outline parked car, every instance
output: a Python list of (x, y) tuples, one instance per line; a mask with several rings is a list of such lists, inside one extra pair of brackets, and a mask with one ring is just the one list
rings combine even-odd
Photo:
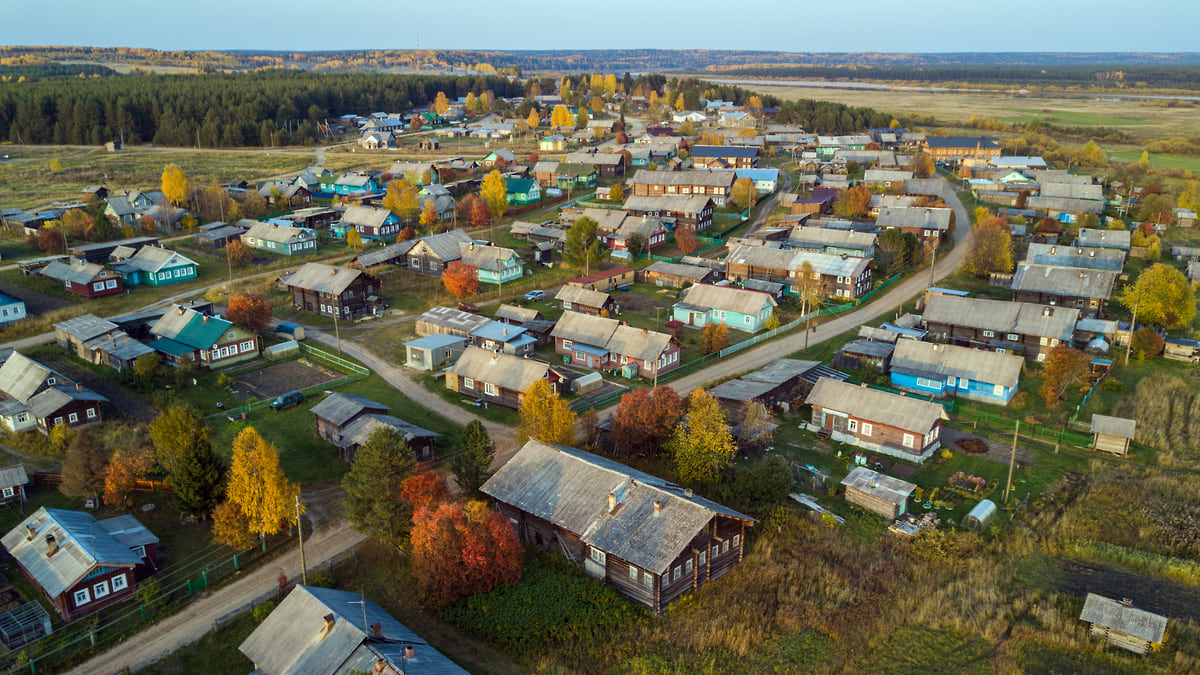
[(541, 301), (545, 299), (546, 295), (545, 291), (541, 290), (533, 290), (528, 292), (524, 295), (524, 299), (528, 301)]
[(466, 302), (459, 302), (457, 307), (460, 311), (472, 313), (476, 313), (479, 311), (479, 307), (475, 304)]
[(281, 410), (296, 406), (304, 401), (304, 396), (302, 392), (298, 391), (290, 391), (281, 395), (269, 404), (269, 407), (274, 410)]

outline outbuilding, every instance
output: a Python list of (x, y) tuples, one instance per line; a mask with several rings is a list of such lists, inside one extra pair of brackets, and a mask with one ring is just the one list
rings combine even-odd
[(1138, 654), (1146, 655), (1152, 647), (1162, 644), (1166, 630), (1168, 618), (1135, 608), (1129, 600), (1119, 602), (1090, 592), (1086, 597), (1080, 620), (1090, 623), (1091, 635), (1106, 638), (1110, 644)]
[(1130, 419), (1094, 414), (1091, 421), (1091, 432), (1094, 436), (1092, 448), (1097, 451), (1123, 457), (1127, 455), (1129, 446), (1135, 435), (1136, 421)]
[(845, 488), (845, 499), (885, 518), (893, 520), (906, 513), (908, 496), (916, 489), (916, 485), (903, 480), (882, 474), (862, 466), (857, 466), (840, 482)]

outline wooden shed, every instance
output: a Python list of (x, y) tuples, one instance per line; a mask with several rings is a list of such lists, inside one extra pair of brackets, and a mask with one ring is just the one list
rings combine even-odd
[(1127, 455), (1129, 446), (1135, 435), (1136, 420), (1093, 414), (1091, 422), (1091, 432), (1094, 436), (1092, 449), (1103, 452), (1123, 457)]
[(916, 489), (916, 485), (900, 479), (884, 475), (865, 467), (855, 467), (840, 483), (845, 487), (845, 499), (866, 509), (889, 519), (896, 519), (906, 512), (907, 498)]
[(1168, 618), (1135, 608), (1129, 600), (1117, 601), (1096, 594), (1088, 593), (1079, 619), (1089, 623), (1092, 635), (1106, 638), (1110, 644), (1144, 656), (1153, 646), (1160, 645), (1164, 638)]

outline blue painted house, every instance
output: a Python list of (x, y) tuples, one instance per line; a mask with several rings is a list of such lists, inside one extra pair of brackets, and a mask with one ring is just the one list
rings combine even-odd
[(890, 365), (891, 384), (900, 389), (938, 397), (953, 396), (1006, 406), (1016, 392), (1024, 361), (1021, 356), (973, 349), (959, 346), (901, 339), (897, 341)]
[(481, 244), (471, 242), (459, 244), (460, 259), (465, 263), (475, 266), (477, 270), (477, 277), (480, 282), (489, 284), (506, 283), (520, 279), (524, 274), (524, 263), (522, 258), (512, 249)]
[(697, 284), (688, 288), (682, 300), (673, 306), (673, 318), (687, 325), (699, 328), (711, 323), (725, 323), (729, 328), (750, 333), (758, 332), (772, 315), (777, 303), (771, 294), (728, 286)]
[(2, 325), (20, 320), (26, 318), (26, 306), (23, 300), (14, 297), (0, 291), (0, 325)]
[(347, 195), (359, 193), (376, 193), (382, 191), (378, 181), (375, 177), (359, 173), (347, 174), (337, 179), (332, 185), (333, 193), (339, 195)]
[(176, 252), (155, 246), (144, 246), (127, 258), (113, 265), (114, 271), (120, 273), (125, 286), (148, 285), (158, 287), (192, 280), (197, 277), (198, 263)]

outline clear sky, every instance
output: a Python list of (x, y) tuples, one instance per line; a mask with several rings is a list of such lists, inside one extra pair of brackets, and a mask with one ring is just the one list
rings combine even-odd
[(507, 49), (688, 48), (774, 50), (804, 52), (973, 52), (977, 51), (1154, 52), (1199, 51), (1200, 3), (1190, 0), (1011, 0), (994, 4), (969, 0), (919, 0), (903, 3), (881, 0), (760, 0), (756, 3), (725, 0), (602, 0), (598, 1), (460, 0), (456, 2), (308, 0), (247, 1), (81, 0), (1, 0), (0, 5), (0, 45), (70, 45), (147, 47), (166, 50), (233, 49), (294, 50), (409, 49), (419, 47), (438, 49)]

